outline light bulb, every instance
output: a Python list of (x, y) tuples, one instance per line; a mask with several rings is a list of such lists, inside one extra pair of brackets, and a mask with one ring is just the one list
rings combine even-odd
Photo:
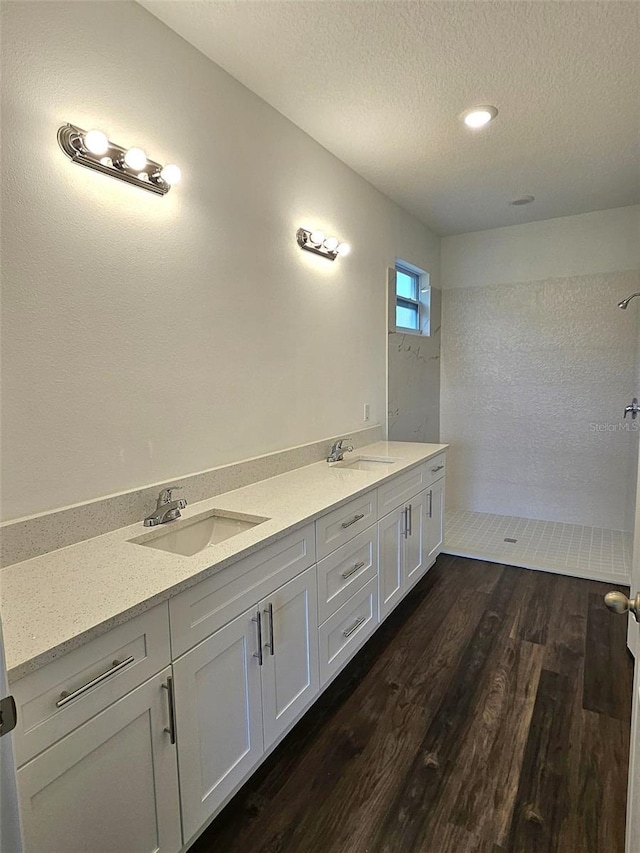
[(161, 169), (160, 176), (164, 182), (170, 185), (178, 183), (181, 179), (181, 170), (176, 164), (168, 164)]
[(319, 231), (312, 231), (309, 236), (309, 242), (317, 246), (319, 246), (324, 242), (325, 236), (323, 232)]
[(109, 150), (109, 142), (107, 136), (102, 131), (96, 130), (90, 130), (84, 135), (83, 144), (86, 149), (95, 155), (103, 155)]
[(144, 169), (147, 163), (147, 157), (145, 153), (142, 149), (133, 147), (127, 150), (124, 156), (124, 163), (133, 170), (138, 172)]
[(329, 237), (324, 240), (324, 246), (327, 251), (331, 252), (335, 251), (339, 243), (338, 239), (334, 237)]
[(462, 117), (465, 124), (469, 127), (475, 129), (480, 128), (484, 126), (497, 116), (498, 112), (497, 108), (492, 106), (478, 106), (463, 113)]
[(484, 126), (491, 120), (491, 114), (487, 111), (476, 111), (466, 116), (464, 120), (468, 127), (477, 128)]
[(349, 254), (351, 248), (349, 244), (345, 242), (337, 244), (336, 251), (337, 253), (343, 256)]

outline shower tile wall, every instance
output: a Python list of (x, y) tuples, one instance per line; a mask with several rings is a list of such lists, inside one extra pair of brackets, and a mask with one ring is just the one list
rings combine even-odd
[(439, 442), (440, 414), (440, 356), (441, 334), (441, 291), (432, 287), (431, 292), (430, 319), (431, 334), (426, 336), (389, 332), (388, 337), (388, 434), (390, 440), (428, 442)]
[(443, 292), (441, 437), (452, 446), (448, 464), (448, 507), (461, 510), (554, 521), (615, 530), (630, 529), (639, 421), (623, 420), (623, 409), (638, 393), (636, 371), (637, 333), (640, 299), (623, 311), (616, 306), (620, 298), (640, 289), (640, 273), (629, 271), (479, 287), (452, 288)]

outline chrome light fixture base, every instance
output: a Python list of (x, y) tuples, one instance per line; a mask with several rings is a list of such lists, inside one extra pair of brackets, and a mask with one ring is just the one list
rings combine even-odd
[(59, 144), (66, 155), (75, 163), (118, 179), (159, 195), (165, 195), (171, 186), (160, 177), (162, 165), (148, 158), (144, 167), (139, 170), (132, 170), (124, 162), (124, 157), (127, 150), (109, 140), (108, 145), (108, 150), (101, 154), (94, 154), (86, 148), (83, 141), (87, 131), (69, 123), (59, 128), (57, 136)]
[(331, 251), (325, 248), (323, 244), (315, 244), (310, 240), (312, 232), (303, 228), (298, 228), (296, 235), (297, 241), (300, 247), (307, 250), (329, 259), (333, 261), (337, 258), (339, 253), (335, 250)]

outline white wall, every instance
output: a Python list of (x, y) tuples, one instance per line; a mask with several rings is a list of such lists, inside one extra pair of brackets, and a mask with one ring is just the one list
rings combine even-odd
[[(386, 269), (402, 256), (429, 270), (438, 285), (439, 239), (138, 5), (126, 2), (2, 3), (2, 73), (3, 483), (2, 518), (9, 519), (363, 427), (363, 403), (371, 403), (371, 423), (385, 419), (386, 295)], [(119, 144), (140, 146), (159, 162), (178, 162), (185, 179), (163, 199), (73, 165), (58, 148), (55, 131), (66, 122), (103, 129)], [(352, 254), (333, 263), (299, 250), (294, 237), (298, 226), (319, 227), (352, 243)]]
[(619, 208), (546, 220), (443, 238), (441, 247), (442, 287), (480, 287), (490, 284), (522, 282), (587, 274), (604, 273), (638, 268), (640, 264), (640, 205)]
[(443, 316), (441, 398), (441, 440), (451, 444), (448, 490), (449, 505), (463, 509), (630, 530), (633, 509), (629, 501), (638, 436), (622, 418), (623, 407), (637, 394), (636, 345), (640, 299), (623, 312), (616, 306), (620, 298), (640, 289), (638, 233), (640, 207), (620, 209), (447, 238), (442, 241)]

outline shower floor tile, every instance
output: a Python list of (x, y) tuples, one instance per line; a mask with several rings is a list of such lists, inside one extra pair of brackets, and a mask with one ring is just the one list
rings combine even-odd
[(577, 525), (451, 509), (445, 513), (445, 535), (443, 551), (450, 554), (534, 569), (621, 584), (628, 584), (630, 579), (632, 544), (632, 535), (627, 532)]

